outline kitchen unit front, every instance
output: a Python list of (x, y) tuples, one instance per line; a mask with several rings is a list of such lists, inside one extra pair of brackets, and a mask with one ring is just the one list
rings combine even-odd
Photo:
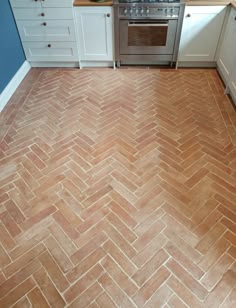
[(74, 8), (78, 47), (80, 63), (80, 67), (89, 66), (114, 66), (113, 29), (113, 11), (111, 6), (79, 6)]
[(26, 57), (32, 66), (40, 67), (41, 66), (54, 66), (58, 67), (63, 66), (67, 66), (71, 67), (78, 66), (78, 53), (76, 41), (77, 41), (74, 22), (72, 0), (46, 0), (42, 1), (38, 0), (10, 0), (16, 22)]
[(222, 40), (217, 59), (217, 67), (220, 72), (223, 79), (226, 84), (229, 80), (234, 64), (236, 65), (236, 9), (232, 8), (229, 15), (228, 20), (223, 36)]
[(225, 84), (226, 88), (225, 92), (230, 94), (234, 102), (236, 103), (236, 51), (235, 53), (236, 47), (236, 7), (231, 7), (229, 15), (226, 25), (225, 29), (222, 36), (222, 41), (220, 46), (218, 55), (217, 60), (217, 68)]
[(135, 0), (116, 0), (114, 7), (115, 29), (115, 44), (116, 60), (118, 67), (122, 64), (156, 64), (161, 63), (163, 64), (176, 62), (177, 58), (180, 33), (182, 24), (182, 20), (184, 8), (184, 4), (177, 0), (147, 0), (143, 1)]
[(214, 1), (150, 0), (117, 0), (99, 3), (86, 0), (28, 0), (10, 0), (27, 59), (32, 66), (113, 66), (115, 60), (118, 66), (125, 64), (169, 64), (177, 62), (178, 66), (216, 66), (216, 55), (220, 45), (220, 36), (225, 21), (228, 16), (227, 11), (227, 1), (219, 1), (214, 5)]
[(178, 66), (215, 66), (216, 61), (215, 57), (220, 36), (222, 29), (227, 8), (225, 5), (214, 5), (208, 6), (186, 6), (184, 15), (183, 26), (181, 35), (178, 62)]

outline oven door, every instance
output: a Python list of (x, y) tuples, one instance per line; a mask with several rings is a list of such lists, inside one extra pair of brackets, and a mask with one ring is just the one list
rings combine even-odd
[(152, 54), (169, 55), (173, 54), (174, 47), (177, 27), (177, 20), (172, 19), (170, 20), (120, 20), (119, 27), (120, 25), (120, 54), (137, 54), (148, 55)]

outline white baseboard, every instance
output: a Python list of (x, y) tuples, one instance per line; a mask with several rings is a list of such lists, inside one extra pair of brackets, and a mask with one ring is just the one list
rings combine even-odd
[(211, 62), (189, 61), (178, 61), (178, 67), (189, 68), (214, 68), (216, 67), (216, 63), (215, 61)]
[(81, 60), (80, 63), (80, 68), (93, 67), (114, 67), (114, 62), (112, 61), (87, 61)]
[(13, 77), (0, 95), (0, 112), (2, 111), (5, 106), (20, 84), (29, 71), (31, 67), (28, 61), (25, 61)]

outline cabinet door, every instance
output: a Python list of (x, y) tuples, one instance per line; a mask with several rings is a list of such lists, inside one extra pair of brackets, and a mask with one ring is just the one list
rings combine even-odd
[(229, 85), (230, 90), (232, 95), (235, 102), (236, 104), (236, 61), (234, 64), (234, 69), (230, 78)]
[(180, 44), (179, 61), (194, 61), (205, 62), (214, 61), (217, 46), (223, 24), (224, 19), (226, 11), (226, 6), (187, 6), (185, 10), (183, 25)]
[(76, 9), (76, 18), (78, 30), (79, 44), (79, 48), (80, 60), (89, 61), (89, 60), (94, 61), (113, 61), (113, 42), (112, 31), (113, 27), (112, 22), (112, 11), (111, 7), (99, 7), (81, 8), (83, 7)]
[(229, 17), (224, 36), (217, 61), (217, 64), (224, 80), (227, 83), (234, 64), (236, 61), (236, 9), (232, 8)]

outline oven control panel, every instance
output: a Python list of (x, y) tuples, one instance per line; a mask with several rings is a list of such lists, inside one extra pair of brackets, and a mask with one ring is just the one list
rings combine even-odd
[(119, 9), (119, 17), (122, 18), (138, 18), (142, 17), (149, 18), (178, 18), (179, 14), (179, 7), (153, 7), (136, 5), (134, 6), (121, 6), (120, 4)]

